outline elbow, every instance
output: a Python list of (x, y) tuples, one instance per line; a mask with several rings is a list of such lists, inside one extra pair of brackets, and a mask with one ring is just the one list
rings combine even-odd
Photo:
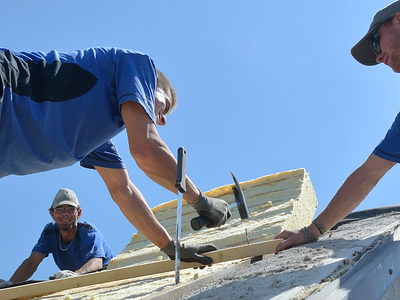
[(131, 186), (128, 184), (121, 183), (121, 184), (117, 186), (113, 186), (112, 188), (109, 188), (109, 191), (112, 198), (118, 205), (122, 202), (130, 199), (130, 196), (133, 192)]
[(101, 258), (97, 258), (96, 261), (95, 265), (94, 266), (94, 271), (99, 270), (101, 270), (103, 267), (103, 260), (105, 259)]
[(359, 182), (360, 185), (367, 187), (370, 189), (374, 188), (378, 183), (383, 176), (384, 174), (381, 173), (376, 170), (365, 165), (363, 165), (357, 169), (356, 173), (358, 174)]
[(148, 159), (147, 147), (133, 146), (134, 147), (130, 147), (130, 153), (131, 155), (137, 163), (145, 161)]
[(361, 179), (363, 184), (368, 185), (374, 187), (380, 180), (396, 163), (379, 157), (373, 154), (372, 153), (369, 157), (356, 171)]
[(146, 171), (154, 160), (154, 145), (149, 142), (150, 143), (142, 144), (139, 146), (130, 146), (130, 152), (135, 161), (140, 168), (144, 171)]

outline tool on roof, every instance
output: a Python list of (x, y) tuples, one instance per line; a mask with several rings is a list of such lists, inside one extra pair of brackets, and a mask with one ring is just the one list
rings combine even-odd
[[(240, 215), (241, 219), (249, 219), (249, 214), (247, 206), (244, 195), (239, 183), (236, 178), (233, 172), (231, 170), (232, 177), (234, 181), (235, 185), (232, 187), (234, 195), (235, 201), (229, 205), (229, 209), (231, 209), (237, 207)], [(197, 231), (211, 223), (211, 220), (207, 218), (202, 216), (198, 216), (198, 217), (192, 219), (191, 222), (191, 228)]]
[(183, 193), (186, 192), (185, 169), (186, 171), (186, 150), (181, 146), (178, 150), (177, 177), (175, 186), (177, 189), (178, 198), (177, 203), (177, 217), (176, 230), (175, 253), (175, 283), (178, 284), (180, 280), (180, 245), (181, 225), (182, 207), (182, 203)]

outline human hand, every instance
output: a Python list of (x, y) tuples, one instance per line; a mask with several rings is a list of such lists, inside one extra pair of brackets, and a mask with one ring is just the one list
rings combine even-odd
[(212, 222), (206, 226), (209, 228), (218, 227), (226, 223), (226, 221), (231, 215), (228, 205), (224, 200), (205, 196), (204, 194), (200, 192), (200, 196), (197, 198), (195, 202), (191, 204), (192, 206), (200, 216), (206, 217), (208, 219)]
[(49, 277), (50, 280), (66, 278), (70, 277), (74, 277), (78, 275), (78, 274), (72, 271), (68, 270), (62, 270), (55, 273), (55, 274)]
[(308, 229), (312, 227), (308, 226), (310, 227), (304, 227), (301, 229), (297, 231), (291, 231), (285, 230), (275, 237), (275, 239), (284, 239), (276, 248), (275, 254), (281, 251), (282, 250), (290, 248), (307, 243), (313, 242), (317, 241), (320, 235), (316, 231)]
[(0, 288), (5, 288), (10, 286), (14, 284), (12, 281), (6, 281), (2, 279), (0, 279)]
[[(188, 245), (181, 243), (180, 246), (180, 260), (186, 262), (196, 262), (200, 263), (204, 265), (208, 265), (212, 264), (212, 258), (206, 256), (200, 255), (203, 253), (216, 250), (218, 249), (212, 244), (206, 244), (202, 245), (198, 244)], [(170, 259), (175, 260), (175, 242), (173, 239), (167, 246), (161, 249), (164, 253), (168, 255)]]
[(283, 239), (283, 240), (276, 248), (275, 254), (283, 250), (295, 247), (296, 246), (301, 245), (306, 243), (305, 237), (302, 231), (301, 230), (293, 231), (285, 230), (279, 234), (274, 238), (277, 239)]

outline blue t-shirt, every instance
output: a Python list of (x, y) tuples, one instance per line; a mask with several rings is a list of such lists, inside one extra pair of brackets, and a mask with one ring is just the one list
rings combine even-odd
[(57, 224), (53, 223), (48, 223), (43, 230), (39, 239), (32, 251), (40, 252), (46, 256), (51, 253), (52, 253), (55, 262), (60, 270), (68, 270), (75, 271), (82, 267), (86, 262), (93, 258), (99, 257), (103, 258), (103, 267), (107, 266), (109, 261), (115, 256), (106, 243), (100, 231), (92, 224), (85, 222), (83, 223), (78, 223), (78, 228), (74, 239), (69, 243), (63, 243), (61, 238), (59, 229)]
[(72, 165), (81, 160), (81, 165), (88, 168), (96, 166), (115, 168), (124, 168), (123, 162), (110, 139), (125, 129), (120, 109), (121, 104), (127, 101), (133, 101), (141, 104), (151, 119), (155, 124), (154, 102), (157, 74), (153, 61), (146, 55), (128, 50), (113, 48), (92, 48), (64, 53), (53, 51), (48, 53), (38, 52), (13, 52), (0, 48), (0, 77), (3, 88), (0, 103), (0, 178), (11, 174), (24, 175)]
[(400, 112), (396, 117), (391, 127), (384, 138), (374, 150), (373, 153), (381, 158), (395, 162), (400, 163)]

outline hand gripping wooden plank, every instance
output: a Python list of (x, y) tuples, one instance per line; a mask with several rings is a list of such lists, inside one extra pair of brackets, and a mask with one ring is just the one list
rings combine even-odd
[[(146, 263), (93, 273), (67, 278), (30, 284), (2, 289), (0, 291), (0, 299), (4, 300), (15, 299), (21, 299), (49, 294), (64, 290), (109, 282), (134, 278), (144, 276), (172, 271), (175, 269), (174, 261), (170, 260), (161, 261)], [(213, 259), (213, 263), (217, 263), (274, 253), (276, 246), (282, 241), (282, 239), (273, 240), (228, 248), (205, 253), (205, 254)], [(184, 269), (202, 266), (198, 263), (188, 263), (182, 262), (179, 268)]]

